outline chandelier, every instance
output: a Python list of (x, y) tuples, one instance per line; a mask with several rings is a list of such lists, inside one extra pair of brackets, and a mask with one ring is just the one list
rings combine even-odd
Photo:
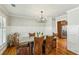
[(40, 16), (39, 22), (42, 23), (48, 22), (47, 21), (47, 20), (45, 16), (44, 15), (44, 11), (40, 11), (41, 15)]

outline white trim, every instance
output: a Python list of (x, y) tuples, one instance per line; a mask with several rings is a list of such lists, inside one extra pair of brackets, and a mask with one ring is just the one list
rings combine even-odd
[(70, 10), (67, 11), (67, 13), (73, 12), (75, 10), (79, 9), (79, 7), (75, 7), (77, 8), (74, 8)]
[(7, 43), (3, 43), (5, 44), (2, 44), (2, 46), (0, 46), (1, 50), (0, 48), (0, 55), (4, 54), (3, 53), (7, 48)]

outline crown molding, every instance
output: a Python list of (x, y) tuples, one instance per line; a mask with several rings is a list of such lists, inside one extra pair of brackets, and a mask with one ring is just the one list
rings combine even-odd
[(79, 9), (79, 7), (75, 7), (75, 8), (68, 10), (67, 13), (69, 13)]

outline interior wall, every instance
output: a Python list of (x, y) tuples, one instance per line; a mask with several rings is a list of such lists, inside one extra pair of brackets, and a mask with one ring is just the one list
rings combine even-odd
[(77, 54), (79, 54), (79, 7), (68, 11), (67, 13), (68, 15), (68, 19), (67, 17), (68, 21), (68, 28), (67, 33), (68, 31), (67, 36), (68, 34), (67, 39), (67, 46), (68, 50), (72, 51)]
[(54, 31), (55, 33), (56, 30), (56, 26), (55, 22), (56, 22), (55, 18), (52, 18), (50, 17), (47, 22), (45, 28), (45, 34), (48, 35), (52, 35)]
[[(5, 43), (0, 46), (0, 54), (2, 54), (5, 50), (7, 47), (7, 40)], [(2, 10), (1, 8), (0, 11), (0, 16), (2, 16), (6, 18), (7, 21), (8, 17)], [(5, 31), (5, 33), (6, 33), (6, 32)], [(6, 37), (6, 34), (5, 35)], [(1, 38), (0, 37), (0, 39), (1, 39)]]
[(7, 22), (8, 22), (7, 25), (8, 25), (7, 30), (8, 28), (8, 34), (11, 33), (18, 32), (23, 36), (28, 36), (28, 33), (31, 32), (43, 32), (45, 36), (46, 35), (53, 34), (51, 33), (55, 31), (55, 20), (51, 18), (53, 17), (48, 17), (47, 20), (49, 20), (45, 23), (41, 23), (37, 22), (35, 18), (33, 17), (24, 17), (26, 18), (20, 17), (14, 17), (10, 16)]

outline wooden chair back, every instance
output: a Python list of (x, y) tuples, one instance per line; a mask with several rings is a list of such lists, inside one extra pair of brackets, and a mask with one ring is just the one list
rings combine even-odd
[(37, 55), (41, 55), (42, 53), (42, 49), (44, 37), (34, 37), (34, 54)]
[(49, 54), (51, 52), (53, 43), (52, 42), (53, 37), (51, 36), (46, 36), (46, 43), (45, 50), (45, 54)]
[(35, 33), (29, 33), (29, 37), (35, 36)]

